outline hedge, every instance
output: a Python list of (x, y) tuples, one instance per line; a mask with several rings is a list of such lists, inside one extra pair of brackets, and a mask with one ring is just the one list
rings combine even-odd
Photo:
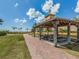
[(0, 31), (0, 36), (2, 36), (7, 35), (7, 31)]

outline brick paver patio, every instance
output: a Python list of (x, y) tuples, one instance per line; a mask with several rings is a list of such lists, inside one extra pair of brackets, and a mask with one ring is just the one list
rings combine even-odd
[(79, 59), (79, 58), (76, 57), (69, 54), (58, 48), (56, 48), (52, 45), (45, 42), (47, 41), (41, 40), (40, 40), (37, 38), (35, 38), (27, 34), (24, 34), (25, 41), (27, 45), (29, 50), (32, 57), (32, 59)]

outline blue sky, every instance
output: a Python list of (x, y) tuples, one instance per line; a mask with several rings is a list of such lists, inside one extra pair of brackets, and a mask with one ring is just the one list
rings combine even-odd
[[(34, 19), (29, 19), (29, 15), (28, 17), (26, 14), (30, 8), (35, 8), (36, 11), (40, 11), (40, 12), (45, 15), (48, 14), (42, 11), (42, 6), (45, 2), (47, 0), (0, 0), (0, 18), (4, 20), (4, 22), (2, 26), (0, 26), (1, 29), (13, 30), (12, 29), (11, 27), (13, 26), (16, 27), (14, 26), (19, 27), (23, 27), (24, 29), (22, 30), (25, 30), (27, 28), (31, 29), (32, 25), (36, 22), (35, 21)], [(63, 18), (72, 19), (74, 17), (78, 16), (79, 14), (78, 10), (77, 12), (74, 11), (77, 5), (78, 0), (53, 0), (53, 2), (54, 4), (59, 3), (60, 3), (60, 7), (58, 11), (55, 15), (58, 17)], [(24, 21), (19, 22), (18, 20), (18, 22), (14, 21), (17, 19), (22, 20), (26, 20), (21, 26), (21, 22), (22, 22)]]

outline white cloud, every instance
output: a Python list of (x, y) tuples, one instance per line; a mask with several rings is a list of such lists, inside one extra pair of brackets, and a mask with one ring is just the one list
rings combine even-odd
[(38, 23), (43, 21), (45, 16), (43, 15), (42, 15), (37, 18), (35, 18), (35, 21)]
[(20, 5), (17, 3), (15, 3), (14, 7), (18, 7)]
[(42, 7), (42, 10), (47, 13), (48, 12), (49, 14), (49, 12), (53, 14), (56, 14), (57, 13), (59, 8), (60, 8), (60, 3), (58, 3), (54, 5), (52, 0), (47, 0), (49, 1), (46, 1)]
[(43, 20), (44, 16), (41, 12), (35, 10), (34, 8), (30, 8), (28, 12), (25, 14), (29, 16), (29, 19), (34, 19), (37, 23), (42, 20)]
[(43, 15), (42, 14), (42, 13), (38, 11), (36, 11), (35, 16), (36, 14), (36, 18)]
[(28, 15), (30, 19), (37, 17), (35, 16), (35, 12), (36, 13), (34, 8), (30, 8), (28, 12), (25, 14)]
[(57, 13), (59, 8), (60, 8), (60, 4), (58, 3), (54, 5), (51, 9), (51, 14), (56, 14)]
[(20, 24), (21, 25), (25, 24), (27, 21), (24, 17), (24, 19), (17, 19), (19, 18), (15, 19), (15, 22)]
[[(51, 14), (56, 14), (58, 11), (60, 7), (60, 3), (55, 4), (54, 6), (53, 1), (54, 0), (47, 0), (42, 7), (42, 10), (47, 13), (50, 11)], [(44, 15), (40, 12), (35, 10), (35, 8), (30, 8), (26, 13), (27, 16), (29, 16), (29, 19), (34, 19), (37, 23), (43, 21), (44, 21), (45, 15)]]
[(15, 22), (18, 23), (19, 21), (18, 17), (16, 20), (15, 18)]
[(25, 18), (21, 20), (20, 21), (21, 26), (22, 25), (26, 23), (27, 21)]
[(77, 2), (77, 3), (76, 7), (74, 11), (77, 13), (79, 13), (79, 0)]
[(51, 0), (47, 0), (49, 1), (46, 1), (42, 7), (42, 10), (45, 12), (49, 12), (49, 11), (53, 5), (53, 1)]

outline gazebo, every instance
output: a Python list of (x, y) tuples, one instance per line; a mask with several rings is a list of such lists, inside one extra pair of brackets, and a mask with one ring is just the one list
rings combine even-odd
[[(68, 43), (71, 43), (70, 28), (70, 26), (73, 25), (77, 27), (77, 41), (79, 41), (79, 22), (78, 22), (71, 20), (60, 18), (58, 18), (51, 14), (50, 14), (46, 16), (43, 22), (41, 22), (35, 25), (33, 29), (34, 31), (34, 35), (35, 37), (35, 32), (36, 28), (40, 28), (38, 29), (40, 30), (44, 28), (48, 28), (51, 27), (52, 28), (53, 26), (54, 30), (53, 38), (55, 46), (57, 46), (58, 36), (58, 27), (65, 26), (67, 26), (67, 37)], [(42, 31), (38, 32), (40, 33), (40, 41), (41, 39)]]

